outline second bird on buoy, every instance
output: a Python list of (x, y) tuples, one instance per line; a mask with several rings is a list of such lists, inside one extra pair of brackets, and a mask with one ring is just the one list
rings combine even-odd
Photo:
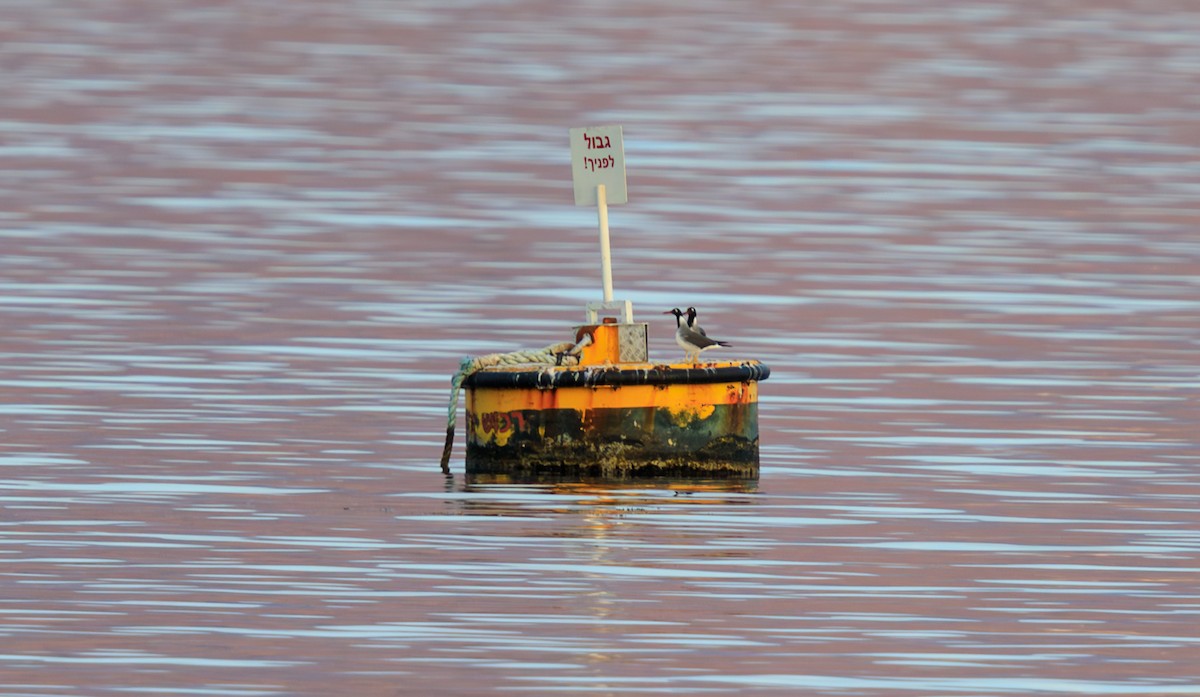
[(686, 313), (687, 317), (686, 323), (682, 320), (684, 313), (678, 308), (674, 308), (662, 314), (673, 314), (676, 318), (677, 322), (676, 343), (687, 352), (684, 359), (694, 364), (699, 362), (700, 353), (711, 348), (731, 346), (728, 342), (713, 339), (708, 337), (706, 333), (699, 325), (696, 320), (698, 314), (695, 307), (689, 307)]

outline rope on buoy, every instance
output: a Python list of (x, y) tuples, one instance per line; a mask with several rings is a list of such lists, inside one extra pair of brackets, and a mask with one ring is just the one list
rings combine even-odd
[(443, 474), (450, 475), (449, 462), (454, 440), (458, 402), (462, 384), (470, 375), (484, 368), (499, 366), (540, 365), (561, 365), (570, 357), (577, 363), (578, 357), (574, 355), (581, 346), (571, 342), (559, 342), (540, 349), (528, 349), (505, 353), (497, 353), (474, 357), (465, 357), (461, 360), (459, 369), (451, 380), (452, 392), (448, 412), (446, 438), (441, 460), (441, 467)]

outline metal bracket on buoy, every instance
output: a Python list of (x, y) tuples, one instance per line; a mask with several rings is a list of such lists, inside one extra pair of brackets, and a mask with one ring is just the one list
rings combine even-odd
[[(591, 321), (575, 328), (580, 366), (647, 363), (648, 359), (648, 325), (644, 323), (605, 321), (599, 322)], [(615, 320), (615, 318), (604, 318), (604, 320)]]
[(621, 324), (633, 324), (633, 320), (632, 301), (624, 300), (619, 300), (615, 301), (589, 302), (585, 305), (585, 322), (588, 324), (597, 324), (599, 321), (598, 317), (600, 311), (607, 310), (620, 310)]

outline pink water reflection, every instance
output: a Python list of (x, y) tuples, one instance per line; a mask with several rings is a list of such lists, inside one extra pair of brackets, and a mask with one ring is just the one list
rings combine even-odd
[[(1196, 123), (1199, 15), (1186, 3), (941, 3), (923, 9), (888, 1), (804, 7), (765, 2), (568, 5), (557, 3), (205, 3), (176, 0), (12, 6), (0, 34), (7, 90), (0, 108), (0, 396), (0, 568), (6, 601), (0, 609), (0, 693), (13, 694), (144, 692), (155, 694), (1193, 694), (1200, 688), (1195, 662), (1197, 313), (1200, 260)], [(631, 203), (611, 210), (616, 290), (646, 318), (675, 305), (702, 307), (708, 329), (773, 368), (761, 398), (762, 477), (756, 487), (475, 485), (437, 473), (449, 379), (462, 356), (559, 342), (600, 290), (594, 211), (572, 207), (566, 129), (591, 122), (624, 125)], [(670, 325), (653, 325), (651, 355), (676, 357)]]

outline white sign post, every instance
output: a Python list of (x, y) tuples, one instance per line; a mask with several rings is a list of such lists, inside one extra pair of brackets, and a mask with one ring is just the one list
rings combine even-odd
[[(628, 200), (621, 126), (570, 128), (570, 144), (575, 202), (578, 206), (597, 206), (601, 248), (603, 303), (597, 306), (602, 309), (624, 309), (624, 322), (632, 323), (632, 312), (629, 301), (619, 304), (613, 300), (607, 204), (624, 204)], [(594, 322), (595, 304), (588, 303), (589, 318)]]

